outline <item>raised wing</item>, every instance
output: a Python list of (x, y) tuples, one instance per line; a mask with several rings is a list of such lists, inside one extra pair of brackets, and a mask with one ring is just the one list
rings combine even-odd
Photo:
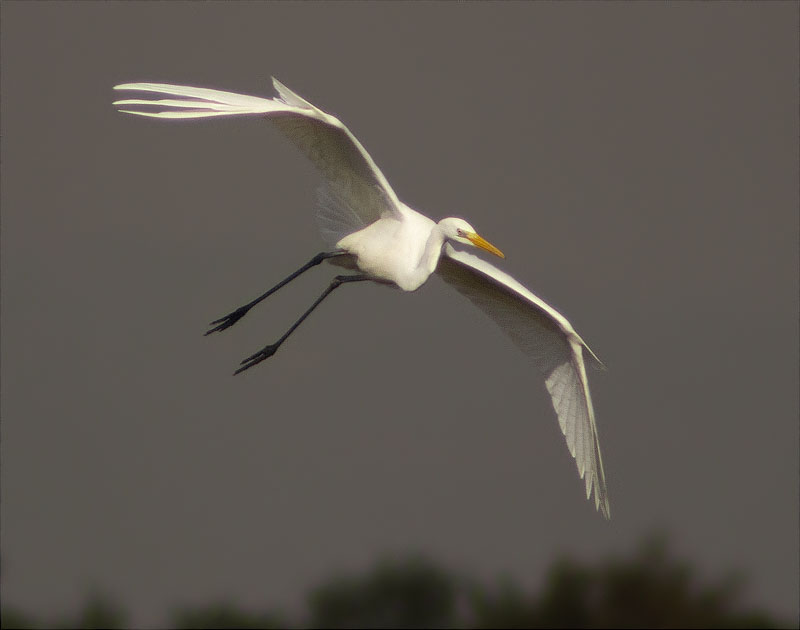
[(203, 88), (149, 83), (119, 84), (113, 89), (142, 92), (151, 92), (164, 96), (176, 96), (181, 98), (161, 99), (123, 99), (114, 103), (122, 112), (144, 116), (172, 119), (200, 118), (221, 116), (258, 115), (266, 116), (293, 142), (303, 151), (322, 173), (333, 196), (358, 214), (361, 226), (369, 224), (382, 217), (389, 215), (399, 216), (399, 200), (386, 179), (362, 145), (341, 121), (317, 108), (273, 78), (273, 84), (280, 98), (268, 99)]
[(457, 250), (447, 243), (437, 268), (438, 274), (490, 317), (533, 362), (545, 377), (545, 382), (570, 452), (575, 459), (580, 476), (585, 480), (587, 498), (594, 492), (596, 506), (606, 519), (611, 517), (595, 419), (588, 384), (584, 359), (600, 362), (563, 316), (507, 274), (476, 256)]

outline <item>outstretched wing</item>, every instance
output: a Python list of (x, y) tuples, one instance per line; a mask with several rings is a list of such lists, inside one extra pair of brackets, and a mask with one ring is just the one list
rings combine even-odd
[(490, 317), (533, 362), (544, 375), (545, 382), (570, 452), (575, 459), (580, 477), (585, 479), (587, 499), (594, 490), (595, 505), (606, 518), (611, 517), (595, 419), (589, 390), (584, 358), (600, 362), (563, 316), (528, 290), (512, 277), (476, 256), (457, 250), (447, 243), (437, 269), (438, 274)]
[(324, 112), (287, 88), (273, 78), (273, 84), (280, 98), (268, 99), (203, 88), (149, 83), (118, 84), (114, 89), (120, 90), (155, 93), (159, 95), (181, 97), (166, 99), (123, 99), (114, 103), (122, 112), (144, 116), (172, 119), (200, 118), (221, 116), (258, 115), (266, 116), (292, 141), (305, 153), (321, 172), (333, 194), (346, 206), (357, 213), (362, 227), (388, 215), (399, 216), (399, 200), (386, 179), (362, 145), (340, 120)]

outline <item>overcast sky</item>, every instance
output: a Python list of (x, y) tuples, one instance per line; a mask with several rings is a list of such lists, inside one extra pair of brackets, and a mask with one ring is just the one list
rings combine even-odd
[[(2, 392), (2, 601), (48, 616), (76, 609), (94, 587), (107, 592), (132, 611), (137, 625), (158, 625), (171, 607), (227, 599), (247, 607), (296, 606), (308, 587), (338, 571), (364, 569), (382, 555), (416, 551), (487, 580), (507, 572), (532, 589), (557, 553), (590, 560), (629, 550), (649, 531), (665, 529), (679, 553), (713, 576), (737, 568), (750, 575), (749, 601), (787, 618), (798, 617), (798, 3), (330, 3), (22, 3), (2, 2)], [(318, 176), (303, 156), (270, 125), (255, 119), (166, 122), (122, 116), (111, 105), (113, 84), (136, 81), (172, 82), (270, 96), (270, 75), (340, 119), (362, 140), (403, 201), (436, 219), (462, 215), (508, 256), (501, 266), (565, 314), (610, 369), (590, 374), (614, 519), (606, 523), (586, 500), (539, 375), (488, 319), (437, 278), (412, 295), (378, 286), (352, 285), (336, 292), (268, 362), (233, 378), (238, 361), (279, 336), (337, 273), (326, 265), (308, 273), (223, 334), (202, 338), (207, 323), (262, 292), (323, 248), (312, 217)]]

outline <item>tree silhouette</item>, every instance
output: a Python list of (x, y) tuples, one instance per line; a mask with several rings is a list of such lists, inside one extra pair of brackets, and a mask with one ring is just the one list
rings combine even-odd
[[(420, 555), (401, 560), (384, 560), (363, 575), (334, 577), (309, 592), (307, 618), (292, 621), (276, 612), (250, 613), (226, 603), (176, 610), (171, 617), (170, 628), (278, 628), (297, 627), (326, 628), (632, 628), (760, 628), (791, 627), (760, 610), (742, 609), (740, 603), (744, 580), (734, 574), (712, 582), (698, 580), (695, 568), (670, 556), (664, 536), (648, 538), (631, 557), (612, 558), (591, 566), (566, 558), (558, 559), (549, 569), (541, 592), (527, 594), (508, 578), (491, 587), (448, 572)], [(15, 608), (2, 607), (2, 628), (62, 627), (67, 628), (126, 628), (126, 614), (106, 598), (94, 595), (75, 619), (46, 624)]]
[(15, 607), (8, 607), (4, 605), (0, 611), (0, 625), (5, 629), (52, 628), (65, 629), (79, 628), (86, 629), (106, 629), (113, 630), (127, 628), (128, 626), (126, 613), (109, 598), (99, 593), (90, 596), (75, 618), (64, 616), (60, 619), (50, 623), (45, 623), (36, 619), (31, 615)]
[(195, 629), (215, 629), (236, 628), (244, 630), (259, 629), (269, 630), (289, 627), (286, 621), (277, 613), (247, 613), (229, 604), (219, 603), (199, 608), (179, 610), (172, 615), (173, 623), (171, 627), (183, 630)]
[(455, 620), (455, 579), (422, 557), (414, 557), (407, 560), (398, 562), (384, 561), (364, 577), (343, 577), (335, 578), (312, 592), (309, 599), (310, 616), (310, 626), (314, 628), (440, 628), (453, 627)]
[(594, 567), (582, 565), (566, 558), (556, 561), (549, 570), (544, 588), (538, 596), (527, 597), (512, 584), (506, 585), (496, 595), (481, 588), (473, 589), (472, 606), (475, 616), (470, 625), (479, 628), (712, 628), (761, 628), (778, 627), (778, 622), (761, 611), (741, 611), (738, 605), (743, 584), (742, 580), (734, 576), (709, 584), (700, 584), (691, 565), (669, 558), (665, 537), (655, 537), (646, 541), (631, 559), (610, 559)]

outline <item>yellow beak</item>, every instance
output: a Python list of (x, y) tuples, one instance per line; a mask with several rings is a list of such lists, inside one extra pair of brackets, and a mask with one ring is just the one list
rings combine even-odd
[(501, 258), (505, 258), (504, 254), (500, 250), (480, 236), (476, 233), (471, 233), (466, 235), (466, 238), (471, 241), (474, 245), (491, 253)]

